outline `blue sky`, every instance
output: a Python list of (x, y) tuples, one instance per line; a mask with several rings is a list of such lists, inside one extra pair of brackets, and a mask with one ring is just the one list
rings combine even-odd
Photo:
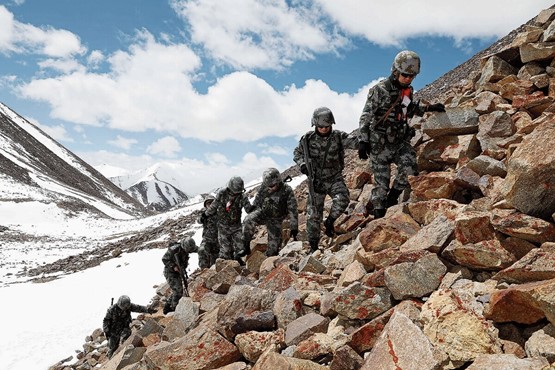
[(349, 132), (356, 128), (368, 88), (378, 80), (388, 75), (393, 57), (402, 49), (412, 49), (422, 56), (422, 72), (412, 84), (418, 89), (433, 81), (551, 5), (549, 1), (498, 0), (453, 2), (434, 0), (365, 1), (335, 0), (53, 0), (48, 1), (10, 0), (0, 2), (0, 101), (42, 128), (62, 144), (94, 166), (101, 166), (106, 175), (138, 170), (163, 162), (191, 179), (190, 194), (222, 185), (232, 175), (254, 177), (269, 165), (284, 169), (292, 165), (292, 151), (301, 135), (309, 130), (312, 111), (321, 105), (333, 109), (337, 123), (336, 128)]

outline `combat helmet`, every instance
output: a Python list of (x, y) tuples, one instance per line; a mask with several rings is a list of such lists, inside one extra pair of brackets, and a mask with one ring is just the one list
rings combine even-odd
[(237, 176), (233, 176), (229, 181), (227, 187), (230, 191), (231, 193), (235, 194), (239, 194), (243, 192), (244, 192), (245, 188), (244, 187), (244, 182), (242, 178)]
[(420, 73), (420, 68), (421, 62), (420, 58), (417, 53), (407, 50), (403, 50), (396, 55), (393, 62), (392, 67), (392, 72), (398, 71), (400, 73), (415, 75)]
[(118, 298), (117, 305), (120, 309), (125, 310), (129, 309), (131, 306), (131, 301), (128, 295), (123, 295)]
[(215, 199), (215, 197), (213, 195), (208, 195), (204, 200), (203, 205), (206, 209)]
[(267, 187), (272, 187), (278, 184), (282, 181), (281, 178), (279, 171), (275, 168), (269, 168), (263, 172), (263, 184)]
[(183, 250), (188, 253), (193, 253), (197, 251), (196, 243), (195, 242), (193, 238), (189, 237), (187, 237), (180, 242), (180, 245)]
[(332, 112), (329, 108), (325, 107), (320, 107), (314, 110), (311, 122), (311, 126), (324, 127), (328, 127), (335, 123), (335, 120)]

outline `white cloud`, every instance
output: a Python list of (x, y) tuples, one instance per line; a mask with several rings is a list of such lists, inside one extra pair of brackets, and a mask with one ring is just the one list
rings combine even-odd
[(47, 59), (40, 62), (38, 64), (41, 69), (51, 69), (65, 74), (78, 71), (84, 71), (85, 69), (80, 63), (73, 59), (61, 58), (56, 59)]
[(118, 134), (115, 140), (109, 140), (108, 143), (113, 146), (121, 148), (125, 150), (128, 150), (134, 145), (138, 142), (137, 140), (123, 137), (119, 135)]
[(270, 154), (286, 156), (291, 154), (291, 151), (283, 147), (276, 145), (271, 145), (264, 143), (260, 144), (257, 146), (263, 148), (262, 153), (266, 154)]
[(89, 67), (93, 69), (94, 69), (98, 68), (101, 63), (105, 60), (105, 56), (104, 55), (101, 51), (97, 50), (93, 50), (89, 55), (87, 58), (87, 62)]
[(14, 20), (13, 14), (4, 6), (0, 6), (0, 52), (5, 53), (32, 53), (62, 58), (86, 53), (86, 48), (82, 46), (79, 37), (69, 31), (61, 29), (55, 29), (50, 27), (40, 28)]
[(156, 141), (147, 147), (147, 153), (154, 155), (159, 155), (170, 158), (175, 157), (181, 150), (180, 144), (178, 140), (171, 136), (167, 136), (162, 138), (161, 138)]
[(173, 0), (171, 4), (177, 13), (189, 25), (193, 42), (200, 44), (206, 49), (211, 57), (220, 62), (238, 68), (247, 68), (282, 69), (299, 60), (312, 60), (315, 54), (332, 52), (347, 45), (348, 40), (333, 30), (321, 17), (322, 12), (315, 8), (311, 2), (295, 2), (294, 7), (284, 0)]
[(383, 1), (333, 0), (313, 0), (321, 5), (328, 14), (341, 29), (353, 35), (361, 36), (376, 44), (400, 46), (409, 38), (415, 38), (421, 36), (447, 36), (459, 41), (466, 38), (488, 38), (504, 36), (517, 26), (526, 22), (542, 10), (553, 5), (551, 0), (524, 1), (520, 0), (468, 0), (464, 2), (437, 0), (416, 1), (412, 0)]
[(58, 141), (70, 142), (74, 142), (74, 139), (69, 135), (67, 131), (63, 125), (49, 126), (41, 124), (35, 118), (26, 117), (27, 120), (32, 123), (46, 133), (55, 140)]

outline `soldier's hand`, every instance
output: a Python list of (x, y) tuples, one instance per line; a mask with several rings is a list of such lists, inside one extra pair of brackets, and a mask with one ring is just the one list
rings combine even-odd
[(434, 103), (436, 104), (431, 104), (427, 106), (426, 111), (431, 112), (445, 112), (445, 106), (441, 103)]
[(297, 241), (298, 231), (297, 229), (292, 229), (290, 232), (291, 239), (292, 237), (294, 241)]
[(301, 174), (302, 173), (306, 175), (308, 175), (308, 171), (307, 167), (305, 163), (303, 163), (300, 167)]
[(207, 221), (207, 216), (205, 212), (202, 212), (200, 218), (200, 223), (203, 224)]
[(366, 160), (368, 159), (368, 155), (370, 151), (370, 146), (369, 142), (364, 141), (360, 141), (359, 144), (358, 154), (360, 159), (362, 160)]
[(158, 311), (154, 308), (151, 307), (147, 309), (147, 311), (149, 314), (153, 314), (157, 312)]

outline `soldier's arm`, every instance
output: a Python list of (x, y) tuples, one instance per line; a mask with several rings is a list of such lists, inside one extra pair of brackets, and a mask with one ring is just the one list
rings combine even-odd
[(108, 309), (105, 316), (103, 320), (103, 329), (104, 333), (108, 333), (111, 331), (112, 321), (112, 314), (110, 309)]
[(358, 149), (358, 137), (354, 134), (352, 135), (342, 131), (340, 131), (340, 138), (343, 144), (344, 149)]
[(302, 146), (301, 141), (304, 140), (304, 135), (302, 136), (300, 140), (298, 145), (294, 150), (294, 155), (293, 159), (296, 164), (300, 167), (301, 165), (305, 163), (304, 156), (304, 151)]
[(219, 206), (222, 202), (222, 191), (219, 191), (216, 195), (215, 199), (214, 200), (209, 206), (206, 210), (205, 213), (208, 217), (209, 216), (215, 215)]
[(246, 194), (243, 194), (242, 197), (241, 203), (243, 208), (244, 208), (247, 213), (251, 213), (255, 208), (253, 204), (251, 204)]
[(131, 312), (144, 313), (148, 313), (148, 308), (145, 306), (140, 305), (131, 303), (131, 304), (130, 308)]
[(377, 118), (374, 113), (377, 111), (381, 97), (380, 91), (377, 86), (373, 86), (369, 91), (366, 102), (359, 120), (359, 141), (369, 142), (369, 134), (371, 129), (377, 124)]

